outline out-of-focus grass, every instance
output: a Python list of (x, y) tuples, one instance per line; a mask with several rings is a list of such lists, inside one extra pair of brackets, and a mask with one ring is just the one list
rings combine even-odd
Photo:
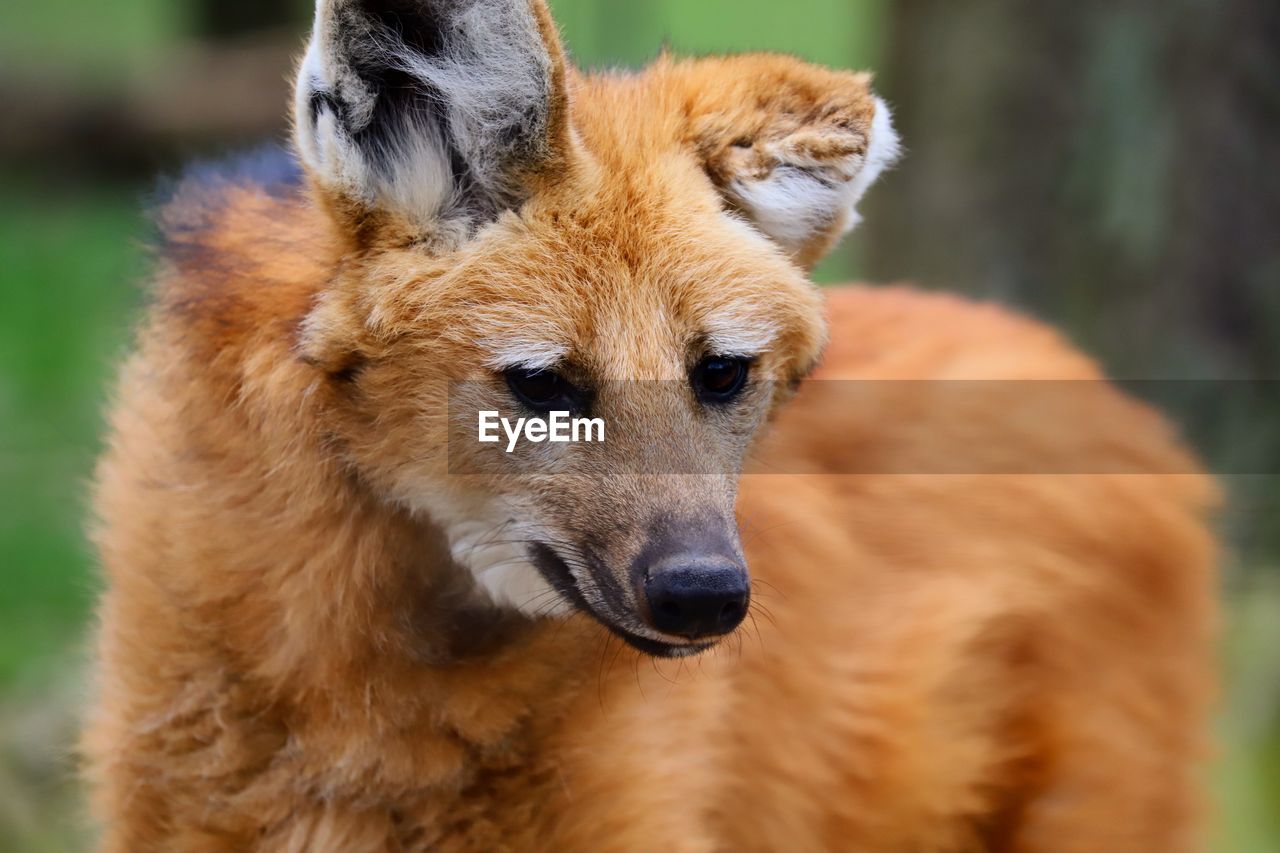
[(1280, 848), (1280, 574), (1273, 567), (1256, 568), (1246, 586), (1230, 595), (1223, 628), (1224, 683), (1221, 714), (1217, 725), (1218, 755), (1212, 779), (1216, 813), (1213, 849), (1225, 853), (1272, 853)]
[(84, 691), (83, 669), (70, 653), (60, 660), (48, 659), (43, 679), (32, 679), (21, 688), (0, 693), (0, 850), (30, 853), (88, 850), (90, 833), (81, 787), (76, 782), (76, 767), (73, 752)]
[(784, 52), (836, 67), (868, 68), (874, 65), (881, 39), (885, 0), (795, 0), (786, 4), (770, 0), (648, 0), (642, 3), (602, 3), (597, 0), (550, 0), (574, 59), (588, 67), (620, 65), (637, 66), (654, 58), (663, 44), (680, 56), (752, 51)]
[(171, 0), (118, 0), (91, 3), (84, 0), (41, 0), (37, 2), (7, 2), (0, 5), (0, 59), (7, 63), (45, 67), (61, 74), (80, 74), (86, 85), (96, 84), (100, 75), (113, 76), (141, 68), (154, 61), (182, 26), (185, 4)]
[(0, 483), (0, 553), (4, 557), (0, 613), (4, 641), (0, 643), (0, 690), (40, 673), (45, 662), (85, 625), (92, 593), (82, 529), (84, 485), (91, 470), (99, 431), (99, 413), (116, 355), (123, 347), (142, 263), (138, 243), (141, 219), (134, 192), (110, 191), (51, 197), (6, 175), (7, 192), (0, 200)]
[(82, 652), (95, 586), (90, 550), (84, 540), (85, 493), (100, 440), (100, 414), (115, 364), (128, 336), (143, 266), (140, 237), (143, 219), (134, 189), (102, 189), (71, 194), (52, 193), (9, 173), (0, 180), (0, 344), (0, 597), (0, 849), (31, 851), (80, 849), (84, 838), (72, 757), (77, 716), (85, 683)]

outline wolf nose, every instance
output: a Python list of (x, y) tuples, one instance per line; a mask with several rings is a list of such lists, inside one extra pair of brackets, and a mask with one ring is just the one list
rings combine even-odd
[(738, 626), (746, 615), (749, 598), (749, 581), (745, 571), (736, 564), (704, 558), (696, 561), (665, 560), (651, 571), (644, 584), (652, 627), (665, 633), (695, 639), (726, 634)]

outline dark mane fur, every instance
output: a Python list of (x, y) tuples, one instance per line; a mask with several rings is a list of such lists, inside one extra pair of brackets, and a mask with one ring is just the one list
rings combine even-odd
[(179, 177), (160, 182), (151, 202), (155, 226), (154, 249), (158, 267), (151, 296), (156, 309), (170, 317), (180, 317), (188, 332), (200, 331), (189, 342), (205, 354), (228, 345), (261, 322), (258, 312), (283, 299), (298, 303), (291, 313), (295, 317), (308, 304), (304, 293), (315, 285), (316, 259), (326, 255), (324, 231), (313, 226), (314, 212), (306, 202), (304, 173), (292, 150), (269, 144), (219, 161), (201, 161), (188, 166)]

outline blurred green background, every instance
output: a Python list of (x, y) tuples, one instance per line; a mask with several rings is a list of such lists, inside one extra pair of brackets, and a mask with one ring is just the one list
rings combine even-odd
[[(1272, 0), (1171, 0), (1015, 2), (1010, 0), (554, 0), (571, 53), (584, 66), (638, 66), (665, 45), (684, 54), (771, 48), (837, 66), (873, 69), (896, 113), (909, 155), (863, 207), (867, 222), (818, 273), (819, 279), (905, 280), (1009, 302), (1063, 327), (1120, 377), (1209, 379), (1280, 379), (1280, 5)], [(147, 266), (145, 203), (154, 176), (174, 173), (182, 162), (283, 135), (287, 77), (311, 10), (302, 0), (48, 0), (0, 6), (0, 438), (0, 850), (75, 850), (88, 841), (71, 756), (84, 679), (85, 641), (97, 581), (83, 533), (85, 496), (113, 371), (127, 344)], [(1211, 785), (1217, 798), (1212, 850), (1280, 850), (1280, 491), (1270, 425), (1224, 416), (1223, 446), (1262, 447), (1253, 476), (1230, 477), (1222, 654), (1226, 676)]]

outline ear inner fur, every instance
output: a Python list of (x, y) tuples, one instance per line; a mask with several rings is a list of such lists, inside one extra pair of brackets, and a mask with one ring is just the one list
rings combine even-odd
[(519, 206), (535, 188), (535, 183), (565, 166), (564, 156), (570, 143), (564, 55), (556, 31), (542, 0), (400, 0), (394, 3), (370, 3), (357, 0), (319, 0), (313, 36), (296, 78), (295, 131), (301, 156), (323, 193), (339, 197), (333, 209), (358, 221), (373, 215), (399, 218), (441, 246), (455, 245), (502, 210)]
[(673, 85), (684, 90), (688, 140), (730, 208), (740, 211), (803, 267), (813, 266), (857, 221), (855, 205), (872, 181), (897, 158), (899, 147), (886, 104), (870, 91), (870, 75), (830, 71), (774, 55), (753, 55), (670, 63), (664, 69)]

